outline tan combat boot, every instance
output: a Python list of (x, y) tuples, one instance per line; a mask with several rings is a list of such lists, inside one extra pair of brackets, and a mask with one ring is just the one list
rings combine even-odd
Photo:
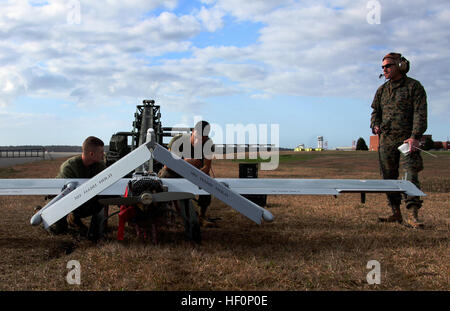
[(199, 218), (200, 226), (206, 228), (215, 228), (219, 227), (218, 224), (209, 220), (205, 217), (203, 216), (199, 216)]
[(378, 220), (380, 222), (388, 222), (390, 223), (395, 222), (402, 223), (403, 221), (402, 214), (401, 216), (400, 204), (392, 204), (391, 206), (390, 204), (393, 213), (394, 214), (388, 217), (379, 217)]
[(423, 222), (420, 221), (418, 217), (418, 212), (419, 208), (418, 205), (414, 204), (408, 207), (407, 209), (408, 211), (408, 218), (405, 224), (407, 226), (416, 229), (422, 229), (425, 227), (424, 226)]

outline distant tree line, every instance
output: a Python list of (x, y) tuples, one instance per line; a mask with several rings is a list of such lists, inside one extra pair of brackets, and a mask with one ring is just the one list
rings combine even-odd
[(433, 149), (435, 149), (435, 143), (431, 138), (427, 136), (425, 139), (425, 141), (422, 147), (423, 150), (428, 150), (426, 151)]

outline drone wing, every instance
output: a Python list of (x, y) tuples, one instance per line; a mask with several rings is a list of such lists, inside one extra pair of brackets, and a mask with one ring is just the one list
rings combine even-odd
[[(293, 195), (337, 195), (341, 193), (382, 193), (393, 192), (404, 193), (411, 196), (425, 196), (425, 194), (409, 181), (401, 180), (367, 180), (345, 179), (277, 179), (255, 178), (216, 178), (215, 180), (223, 184), (232, 190), (240, 194)], [(208, 193), (184, 179), (162, 179), (163, 183), (167, 186), (169, 191), (186, 191), (195, 194), (208, 194)]]
[(367, 180), (345, 179), (260, 179), (256, 178), (252, 179), (244, 179), (219, 179), (219, 181), (226, 183), (233, 189), (239, 193), (244, 194), (269, 194), (274, 195), (278, 194), (307, 195), (337, 195), (341, 193), (380, 193), (395, 192), (404, 193), (411, 196), (425, 196), (425, 194), (409, 181), (401, 180)]
[[(216, 178), (215, 180), (223, 184), (239, 194), (294, 195), (337, 195), (341, 193), (355, 192), (376, 193), (397, 192), (404, 193), (411, 196), (427, 196), (409, 181), (401, 180), (366, 180), (344, 179), (276, 179), (254, 178)], [(60, 193), (63, 186), (71, 182), (81, 185), (90, 179), (0, 179), (0, 195), (56, 195)], [(183, 178), (162, 178), (163, 184), (167, 186), (170, 192), (189, 192), (196, 195), (208, 193), (189, 181)], [(123, 178), (118, 181), (98, 194), (107, 196), (112, 195), (123, 195), (130, 179)]]
[[(59, 195), (63, 187), (70, 183), (75, 183), (80, 185), (90, 180), (86, 178), (78, 179), (48, 179), (43, 178), (39, 179), (0, 179), (0, 195), (8, 195), (12, 196), (17, 195), (19, 196), (24, 195)], [(127, 184), (130, 179), (121, 179), (98, 194), (101, 195), (123, 195), (125, 191)]]

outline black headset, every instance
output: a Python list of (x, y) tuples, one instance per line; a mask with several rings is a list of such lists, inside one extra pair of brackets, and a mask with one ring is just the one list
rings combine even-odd
[(399, 70), (402, 74), (406, 74), (409, 71), (410, 67), (410, 62), (404, 57), (400, 55), (400, 59), (398, 60), (396, 60)]

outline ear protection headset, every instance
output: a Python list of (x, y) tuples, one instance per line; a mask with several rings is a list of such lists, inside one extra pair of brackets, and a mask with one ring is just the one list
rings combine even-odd
[(392, 52), (388, 54), (382, 59), (390, 58), (394, 60), (397, 65), (399, 70), (402, 74), (406, 74), (409, 71), (410, 67), (410, 62), (404, 57), (401, 54)]

